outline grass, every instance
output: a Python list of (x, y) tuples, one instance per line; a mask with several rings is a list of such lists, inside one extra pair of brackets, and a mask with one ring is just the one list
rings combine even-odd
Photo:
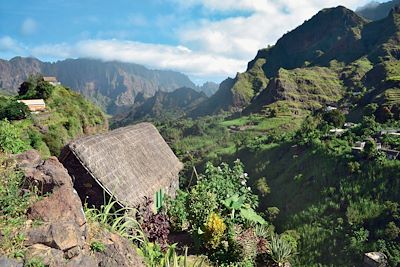
[(0, 245), (0, 255), (7, 255), (13, 257), (23, 257), (25, 249), (24, 244), (25, 237), (23, 233), (27, 219), (26, 212), (31, 203), (35, 202), (38, 198), (33, 189), (31, 189), (30, 193), (21, 193), (21, 187), (24, 182), (24, 175), (16, 169), (13, 160), (9, 158), (9, 156), (0, 153), (0, 225), (1, 233), (3, 236)]
[[(88, 243), (92, 240), (96, 240), (98, 232), (100, 232), (105, 229), (111, 232), (116, 233), (125, 238), (134, 242), (144, 242), (144, 235), (140, 230), (140, 226), (136, 220), (132, 217), (134, 213), (134, 209), (124, 207), (120, 208), (118, 202), (110, 198), (109, 202), (102, 206), (98, 209), (94, 208), (88, 208), (86, 204), (84, 208), (85, 215), (89, 224), (91, 225), (89, 234)], [(131, 214), (132, 216), (128, 215)]]
[(289, 116), (285, 115), (276, 117), (269, 118), (261, 115), (252, 115), (248, 116), (243, 116), (239, 118), (235, 119), (227, 120), (221, 122), (221, 126), (228, 127), (237, 126), (235, 127), (247, 126), (246, 130), (250, 131), (259, 132), (264, 132), (272, 130), (278, 130), (292, 131), (297, 129), (300, 125), (302, 118), (295, 116)]
[(105, 244), (99, 241), (93, 241), (90, 245), (90, 249), (95, 252), (104, 252), (106, 248)]
[(257, 59), (257, 60), (251, 69), (250, 69), (244, 73), (241, 73), (237, 75), (235, 84), (231, 90), (238, 97), (236, 98), (244, 99), (245, 102), (248, 103), (251, 101), (252, 97), (266, 87), (268, 83), (268, 78), (266, 77), (262, 68), (265, 62), (265, 59)]
[(33, 258), (28, 261), (24, 266), (29, 267), (45, 267), (46, 265), (44, 263), (42, 258), (36, 258), (38, 257), (34, 258)]

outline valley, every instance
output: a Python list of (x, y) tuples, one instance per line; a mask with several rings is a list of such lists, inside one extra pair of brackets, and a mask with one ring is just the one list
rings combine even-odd
[[(224, 266), (229, 267), (274, 266), (400, 266), (400, 7), (396, 7), (398, 0), (386, 3), (366, 5), (355, 12), (343, 6), (323, 9), (294, 29), (286, 33), (273, 44), (259, 50), (243, 72), (218, 84), (209, 82), (197, 86), (184, 74), (175, 71), (153, 70), (137, 64), (79, 58), (47, 63), (34, 58), (16, 57), (10, 60), (0, 60), (0, 87), (4, 89), (0, 98), (0, 260), (28, 266), (124, 266), (179, 267)], [(58, 236), (59, 211), (68, 210), (65, 223), (70, 225), (66, 241)], [(62, 206), (54, 209), (55, 196), (70, 196), (73, 189), (77, 193)], [(46, 76), (54, 76), (62, 83), (52, 85)], [(42, 105), (39, 111), (33, 110), (33, 105)], [(42, 204), (52, 208), (40, 210)]]

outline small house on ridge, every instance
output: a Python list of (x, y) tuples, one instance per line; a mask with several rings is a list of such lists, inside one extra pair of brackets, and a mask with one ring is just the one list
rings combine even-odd
[(56, 79), (58, 78), (51, 76), (49, 76), (45, 77), (47, 76), (43, 77), (43, 81), (47, 82), (54, 86), (62, 84)]
[(42, 99), (30, 99), (26, 100), (17, 100), (18, 103), (22, 103), (26, 105), (31, 112), (34, 112), (43, 111), (46, 109), (46, 105), (44, 100)]
[(104, 204), (104, 191), (118, 201), (121, 206), (135, 207), (145, 202), (145, 197), (153, 199), (156, 205), (160, 204), (163, 194), (174, 196), (179, 186), (179, 180), (178, 173), (184, 166), (178, 159), (154, 126), (149, 123), (140, 123), (135, 125), (121, 128), (105, 133), (81, 138), (71, 142), (62, 151), (60, 160), (68, 171), (74, 180), (74, 186), (82, 201), (86, 201), (91, 205), (99, 206)]

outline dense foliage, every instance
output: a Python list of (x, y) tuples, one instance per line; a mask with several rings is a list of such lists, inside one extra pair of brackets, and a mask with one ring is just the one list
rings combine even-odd
[[(266, 264), (270, 262), (284, 263), (290, 260), (294, 250), (290, 250), (286, 258), (279, 258), (277, 262), (272, 256), (269, 244), (273, 234), (273, 227), (259, 214), (255, 210), (258, 206), (258, 199), (248, 184), (249, 176), (244, 172), (242, 163), (238, 159), (231, 167), (223, 162), (219, 167), (207, 162), (204, 173), (197, 176), (197, 182), (186, 192), (179, 191), (176, 199), (170, 200), (167, 205), (168, 213), (175, 224), (174, 229), (188, 231), (194, 240), (198, 250), (207, 254), (210, 260), (222, 266), (254, 266), (257, 261)], [(283, 243), (283, 236), (276, 235), (278, 239)], [(178, 228), (184, 225), (188, 227)]]
[[(194, 238), (204, 245), (203, 249), (213, 261), (226, 264), (245, 258), (237, 255), (248, 255), (246, 264), (252, 264), (256, 261), (268, 262), (285, 258), (286, 253), (290, 253), (292, 263), (299, 266), (319, 266), (361, 264), (363, 253), (371, 251), (382, 251), (388, 256), (390, 263), (395, 266), (399, 261), (398, 231), (399, 191), (398, 175), (400, 166), (398, 161), (391, 160), (378, 148), (378, 144), (391, 149), (398, 149), (399, 145), (397, 135), (381, 134), (382, 130), (399, 128), (398, 120), (389, 120), (383, 124), (372, 114), (361, 118), (358, 124), (352, 125), (339, 134), (329, 131), (334, 128), (342, 128), (345, 121), (342, 111), (327, 112), (320, 110), (306, 118), (298, 131), (287, 130), (283, 138), (277, 138), (278, 127), (258, 132), (253, 130), (263, 121), (271, 123), (273, 118), (253, 116), (234, 119), (219, 117), (179, 122), (179, 126), (168, 122), (159, 125), (164, 136), (172, 142), (174, 149), (186, 164), (204, 170), (202, 176), (190, 167), (183, 179), (185, 185), (190, 185), (189, 189), (178, 194), (177, 201), (170, 206), (170, 219), (177, 222), (176, 230), (190, 230)], [(252, 206), (256, 210), (261, 211), (262, 219), (274, 224), (281, 235), (275, 236), (273, 232), (267, 235), (265, 247), (273, 254), (256, 252), (256, 256), (249, 252), (254, 245), (248, 241), (255, 231), (247, 222), (241, 211), (245, 190), (251, 195), (257, 191), (259, 198), (259, 206)], [(201, 160), (208, 159), (216, 163), (240, 157), (243, 162), (237, 173), (244, 175), (242, 164), (249, 170), (249, 178), (243, 186), (240, 179), (231, 187), (237, 176), (226, 169), (224, 164), (218, 168), (211, 164), (204, 164)], [(226, 225), (225, 236), (216, 232), (210, 239), (210, 229), (224, 229), (216, 226), (206, 228), (211, 221)], [(356, 154), (351, 147), (357, 142), (365, 142), (364, 150)], [(203, 150), (208, 139), (214, 135), (219, 137), (209, 150)], [(224, 151), (217, 157), (208, 157), (213, 151)], [(230, 141), (234, 150), (223, 149)], [(215, 240), (222, 244), (215, 248)], [(225, 174), (234, 178), (225, 180)], [(263, 247), (261, 240), (257, 247)], [(281, 121), (285, 117), (277, 116)], [(325, 246), (329, 239), (330, 246)]]
[[(59, 155), (61, 148), (70, 140), (81, 135), (93, 133), (104, 130), (108, 127), (106, 118), (102, 111), (93, 104), (86, 100), (80, 95), (62, 86), (55, 86), (43, 81), (41, 76), (33, 76), (21, 85), (18, 98), (24, 99), (39, 98), (45, 98), (46, 110), (35, 114), (30, 113), (27, 106), (22, 103), (18, 103), (14, 97), (0, 97), (0, 119), (7, 119), (11, 122), (12, 126), (6, 126), (11, 123), (2, 123), (2, 130), (6, 132), (2, 135), (1, 148), (5, 151), (13, 153), (17, 153), (30, 148), (37, 149), (45, 157), (52, 155)], [(11, 145), (16, 147), (10, 149)], [(11, 143), (7, 144), (8, 139)]]
[(20, 99), (44, 99), (46, 100), (51, 96), (54, 89), (54, 86), (47, 82), (43, 80), (43, 77), (39, 75), (35, 76), (30, 76), (27, 81), (25, 81), (21, 84), (19, 88), (18, 93)]

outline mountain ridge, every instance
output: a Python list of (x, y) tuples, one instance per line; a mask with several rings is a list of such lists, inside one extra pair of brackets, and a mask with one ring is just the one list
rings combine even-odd
[(205, 87), (197, 86), (184, 74), (178, 72), (166, 70), (152, 70), (138, 64), (130, 63), (124, 63), (116, 61), (104, 61), (86, 58), (61, 60), (53, 63), (44, 62), (34, 58), (15, 57), (9, 60), (0, 59), (0, 87), (11, 93), (16, 93), (20, 84), (31, 74), (40, 73), (46, 76), (56, 76), (61, 83), (69, 87), (73, 88), (99, 105), (109, 113), (115, 113), (122, 109), (133, 104), (136, 96), (140, 93), (147, 97), (151, 97), (158, 91), (164, 91), (169, 92), (181, 87), (190, 87), (199, 90), (205, 90), (209, 94), (213, 94), (215, 85), (211, 83), (202, 85)]
[(356, 8), (356, 13), (368, 19), (373, 20), (379, 20), (384, 18), (389, 14), (390, 10), (396, 6), (400, 6), (400, 0), (393, 0), (386, 2), (382, 3), (376, 2), (372, 2), (364, 6), (357, 9)]
[(123, 126), (151, 118), (154, 119), (167, 118), (165, 119), (172, 118), (176, 119), (191, 113), (197, 106), (208, 99), (207, 95), (203, 92), (199, 92), (192, 88), (182, 87), (170, 92), (159, 91), (153, 96), (148, 98), (140, 97), (136, 103), (124, 112), (113, 117), (112, 126), (114, 128)]
[[(400, 57), (400, 9), (393, 9), (385, 19), (371, 22), (342, 6), (324, 9), (295, 29), (282, 36), (275, 45), (259, 50), (255, 58), (249, 62), (247, 70), (243, 73), (238, 73), (234, 79), (228, 79), (221, 84), (219, 89), (209, 100), (204, 102), (193, 114), (200, 115), (206, 115), (215, 114), (222, 110), (234, 112), (262, 112), (269, 105), (268, 109), (282, 109), (285, 113), (289, 110), (297, 114), (303, 110), (312, 110), (320, 108), (326, 105), (334, 104), (356, 92), (372, 91), (377, 86), (366, 83), (367, 73), (383, 62), (397, 61)], [(388, 78), (380, 72), (380, 80)], [(283, 72), (288, 80), (281, 79)], [(308, 99), (313, 99), (310, 103), (306, 103)]]

